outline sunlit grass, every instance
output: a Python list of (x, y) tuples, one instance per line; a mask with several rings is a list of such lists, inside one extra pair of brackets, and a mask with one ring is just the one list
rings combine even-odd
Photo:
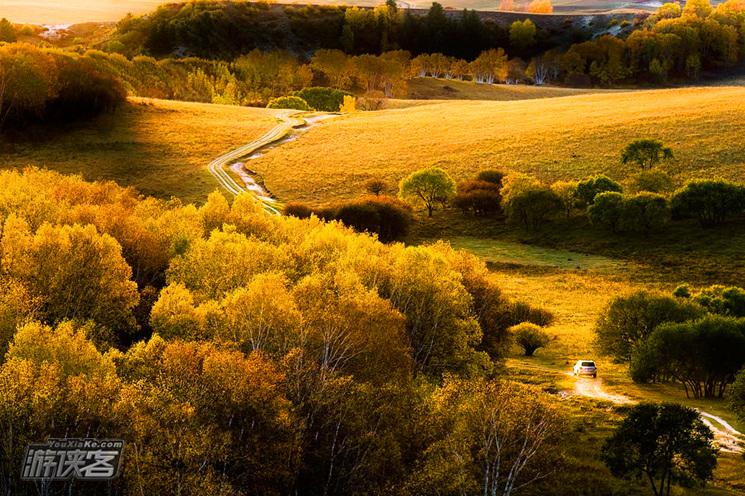
[(133, 186), (144, 194), (167, 198), (173, 196), (189, 202), (203, 202), (208, 193), (218, 188), (218, 184), (207, 170), (207, 164), (217, 156), (259, 137), (277, 123), (274, 110), (157, 100), (135, 99), (112, 115), (105, 115), (92, 122), (79, 124), (66, 131), (59, 131), (52, 135), (44, 133), (30, 140), (6, 144), (0, 157), (0, 168), (20, 168), (33, 165), (67, 173), (81, 174), (88, 180), (109, 179), (126, 186)]
[(254, 163), (270, 189), (283, 201), (303, 201), (318, 204), (359, 195), (366, 180), (379, 175), (394, 184), (413, 170), (434, 165), (443, 167), (459, 180), (468, 179), (481, 169), (494, 168), (532, 173), (546, 181), (575, 178), (602, 172), (621, 180), (637, 170), (620, 164), (620, 150), (631, 140), (643, 137), (660, 139), (673, 148), (678, 159), (668, 169), (676, 180), (721, 175), (734, 180), (745, 180), (745, 149), (741, 145), (741, 138), (745, 133), (745, 88), (719, 87), (610, 93), (515, 101), (451, 101), (400, 109), (357, 113), (326, 122), (304, 135), (302, 139), (274, 150)]

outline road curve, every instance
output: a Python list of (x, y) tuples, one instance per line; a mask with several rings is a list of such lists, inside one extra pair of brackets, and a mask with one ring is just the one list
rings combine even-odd
[[(223, 188), (234, 195), (248, 191), (244, 186), (239, 184), (224, 168), (231, 163), (283, 138), (294, 128), (304, 125), (305, 121), (302, 117), (302, 112), (287, 110), (277, 114), (282, 121), (259, 138), (214, 159), (208, 166), (209, 171)], [(255, 196), (267, 212), (277, 215), (281, 213), (271, 198), (267, 198)]]

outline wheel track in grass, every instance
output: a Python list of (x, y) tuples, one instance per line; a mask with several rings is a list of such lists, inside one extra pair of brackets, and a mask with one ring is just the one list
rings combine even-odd
[(306, 125), (305, 117), (307, 113), (289, 110), (280, 112), (278, 116), (281, 122), (257, 139), (250, 142), (218, 157), (208, 164), (208, 170), (225, 190), (234, 195), (247, 192), (253, 195), (256, 200), (260, 202), (267, 212), (277, 215), (281, 214), (280, 206), (276, 200), (268, 196), (262, 195), (247, 188), (245, 184), (240, 185), (226, 169), (228, 165), (240, 159), (248, 156), (285, 138), (292, 130)]

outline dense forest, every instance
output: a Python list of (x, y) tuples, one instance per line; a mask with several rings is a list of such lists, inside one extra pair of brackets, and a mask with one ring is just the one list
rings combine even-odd
[[(75, 432), (94, 437), (126, 438), (129, 447), (122, 475), (109, 488), (111, 494), (432, 494), (474, 493), (494, 486), (502, 495), (525, 483), (565, 477), (555, 464), (567, 465), (558, 446), (565, 421), (542, 391), (500, 379), (500, 360), (509, 341), (508, 327), (519, 322), (551, 318), (543, 311), (504, 297), (481, 260), (443, 244), (415, 247), (387, 245), (334, 223), (266, 215), (250, 196), (238, 196), (231, 205), (217, 192), (201, 207), (145, 198), (111, 183), (86, 183), (77, 178), (32, 169), (0, 174), (0, 216), (3, 228), (0, 243), (0, 425), (5, 435), (0, 450), (0, 488), (4, 494), (36, 494), (36, 488), (17, 479), (25, 443)], [(87, 495), (84, 484), (68, 482), (53, 487)], [(500, 450), (482, 437), (488, 432), (502, 443)]]

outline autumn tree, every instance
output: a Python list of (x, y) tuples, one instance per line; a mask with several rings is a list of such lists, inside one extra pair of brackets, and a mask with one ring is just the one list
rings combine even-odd
[(120, 245), (109, 235), (99, 234), (93, 226), (70, 225), (56, 226), (44, 224), (34, 233), (23, 219), (12, 215), (6, 220), (2, 240), (2, 261), (4, 273), (26, 285), (31, 296), (39, 299), (41, 315), (50, 322), (56, 323), (66, 319), (91, 319), (101, 326), (124, 333), (132, 332), (134, 323), (132, 311), (138, 300), (137, 286), (131, 279), (131, 270), (122, 256)]
[[(515, 21), (511, 24), (509, 32), (510, 45), (519, 51), (524, 51), (530, 48), (535, 44), (536, 40), (535, 38), (537, 29), (534, 23), (529, 18), (522, 21)], [(541, 2), (544, 0), (535, 0)]]

